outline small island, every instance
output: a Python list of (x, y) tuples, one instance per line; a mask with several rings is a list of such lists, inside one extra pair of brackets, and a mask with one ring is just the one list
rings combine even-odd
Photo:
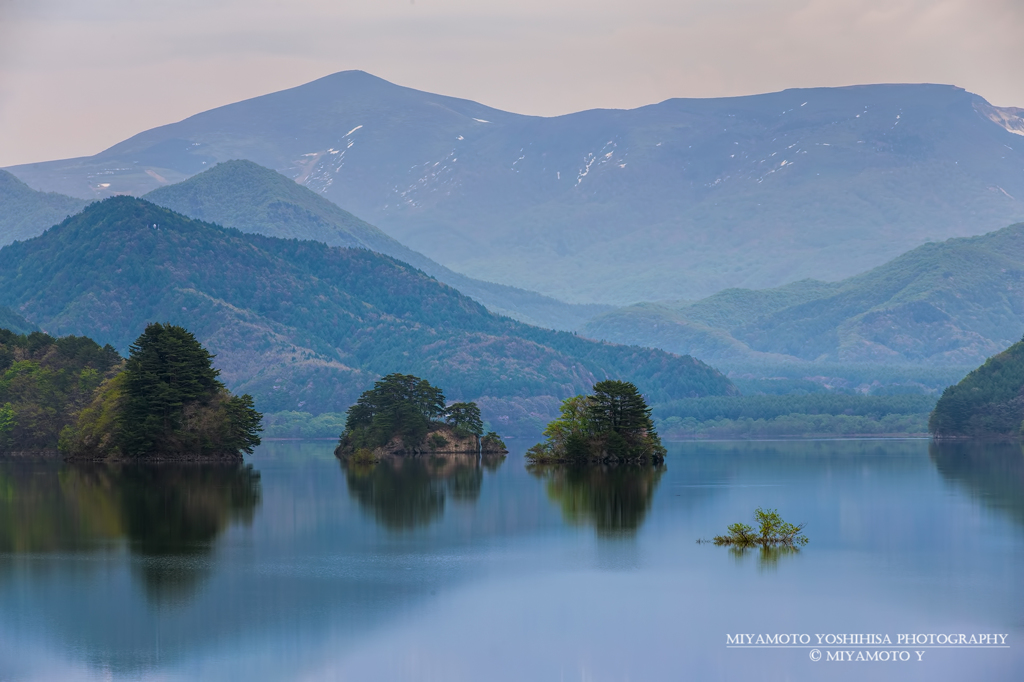
[(534, 463), (607, 463), (660, 464), (664, 459), (666, 452), (651, 420), (651, 411), (634, 383), (615, 380), (607, 380), (594, 384), (592, 395), (578, 395), (564, 400), (560, 408), (560, 417), (549, 423), (543, 434), (547, 438), (546, 442), (535, 445), (527, 451), (526, 457)]
[(348, 412), (345, 429), (334, 454), (340, 459), (364, 462), (374, 462), (389, 457), (404, 456), (456, 454), (506, 454), (507, 449), (499, 436), (492, 431), (485, 434), (479, 408), (474, 402), (457, 402), (447, 405), (442, 391), (425, 380), (412, 375), (392, 373), (375, 382), (374, 387), (364, 392)]
[(220, 372), (211, 366), (213, 357), (188, 330), (176, 325), (155, 323), (147, 326), (144, 332), (130, 347), (130, 353), (123, 370), (101, 384), (91, 402), (81, 412), (75, 424), (65, 427), (60, 435), (59, 449), (68, 461), (223, 462), (242, 462), (242, 452), (250, 454), (260, 442), (261, 416), (255, 409), (250, 395), (233, 396), (218, 378)]
[(757, 508), (754, 514), (758, 527), (757, 531), (747, 524), (739, 523), (731, 524), (728, 528), (728, 534), (714, 537), (713, 544), (720, 546), (731, 546), (737, 548), (747, 548), (758, 546), (763, 548), (780, 547), (794, 549), (808, 543), (808, 538), (802, 534), (805, 524), (794, 525), (783, 520), (776, 510)]

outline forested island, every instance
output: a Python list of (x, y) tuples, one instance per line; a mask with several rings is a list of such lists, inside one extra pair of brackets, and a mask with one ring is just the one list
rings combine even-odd
[(529, 448), (526, 457), (535, 463), (550, 462), (608, 462), (661, 463), (666, 452), (651, 420), (651, 410), (633, 383), (615, 380), (607, 380), (595, 384), (591, 395), (579, 395), (566, 399), (560, 407), (560, 417), (549, 424), (543, 433), (547, 441)]
[(0, 329), (0, 451), (36, 456), (63, 455), (67, 460), (114, 461), (238, 461), (260, 443), (261, 415), (255, 411), (251, 395), (233, 396), (218, 378), (219, 372), (212, 365), (212, 356), (187, 329), (172, 324), (150, 324), (132, 346), (126, 361), (110, 345), (102, 347), (87, 337), (54, 338), (41, 332), (20, 335)]
[(374, 461), (390, 456), (454, 453), (490, 454), (507, 452), (505, 445), (495, 432), (484, 433), (479, 407), (474, 402), (457, 402), (446, 406), (445, 397), (441, 389), (416, 376), (392, 373), (375, 382), (374, 386), (363, 393), (348, 412), (345, 428), (334, 454), (343, 460)]
[(938, 401), (929, 421), (929, 431), (938, 439), (990, 438), (999, 439), (1015, 439), (1024, 435), (1024, 339), (989, 359), (957, 384), (947, 388)]

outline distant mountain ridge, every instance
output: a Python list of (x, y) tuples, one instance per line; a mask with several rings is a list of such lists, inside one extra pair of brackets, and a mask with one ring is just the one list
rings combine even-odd
[(808, 278), (841, 279), (869, 269), (927, 241), (976, 234), (1024, 219), (1024, 122), (1020, 110), (997, 107), (956, 87), (936, 85), (879, 85), (791, 90), (747, 97), (670, 100), (632, 110), (592, 110), (551, 118), (516, 115), (472, 102), (399, 87), (363, 72), (343, 72), (294, 88), (211, 110), (137, 135), (92, 157), (18, 166), (10, 170), (32, 186), (92, 198), (120, 192), (140, 194), (193, 175), (221, 161), (243, 157), (283, 173), (374, 224), (404, 244), (466, 275), (525, 288), (568, 301), (626, 304), (641, 300), (696, 299), (730, 287), (766, 288)]
[(159, 321), (186, 326), (217, 358), (215, 363), (229, 389), (252, 394), (263, 411), (343, 412), (377, 377), (399, 370), (445, 386), (449, 399), (477, 400), (495, 427), (524, 411), (542, 417), (555, 412), (560, 399), (588, 390), (596, 380), (612, 377), (633, 381), (655, 402), (679, 397), (738, 393), (729, 380), (700, 361), (655, 350), (601, 344), (566, 333), (535, 328), (491, 313), (478, 303), (402, 262), (364, 249), (336, 248), (310, 241), (287, 240), (249, 234), (196, 221), (143, 200), (120, 195), (92, 205), (41, 236), (0, 249), (0, 302), (54, 334), (87, 334), (124, 351), (148, 322)]
[(333, 246), (366, 248), (393, 257), (410, 264), (484, 304), (493, 311), (532, 324), (560, 330), (572, 330), (590, 318), (608, 310), (610, 306), (569, 304), (528, 291), (473, 279), (457, 273), (410, 249), (314, 192), (273, 171), (247, 160), (233, 160), (221, 163), (180, 183), (160, 188), (145, 195), (146, 199), (187, 216), (252, 233), (275, 237), (314, 240)]
[(588, 337), (694, 354), (715, 363), (752, 363), (807, 362), (957, 365), (976, 364), (1006, 347), (1024, 331), (1024, 222), (981, 236), (926, 244), (868, 272), (834, 283), (807, 280), (768, 290), (729, 289), (697, 302), (645, 303), (616, 310), (589, 321), (580, 331)]

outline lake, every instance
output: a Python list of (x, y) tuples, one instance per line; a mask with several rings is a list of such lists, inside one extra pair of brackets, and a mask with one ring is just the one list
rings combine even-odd
[[(664, 469), (525, 470), (522, 441), (504, 461), (460, 458), (345, 471), (326, 442), (267, 442), (240, 468), (70, 466), (54, 462), (0, 461), (0, 680), (96, 679), (617, 681), (674, 680), (1013, 680), (1024, 678), (1024, 459), (1020, 445), (935, 445), (923, 440), (853, 441), (670, 443)], [(739, 521), (752, 523), (756, 507), (776, 508), (786, 521), (805, 522), (810, 543), (798, 552), (737, 551), (700, 543)], [(970, 647), (971, 635), (1005, 635), (995, 646)], [(900, 634), (925, 639), (898, 644)]]

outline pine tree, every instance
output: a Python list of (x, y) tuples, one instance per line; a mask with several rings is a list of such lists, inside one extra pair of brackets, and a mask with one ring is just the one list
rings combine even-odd
[(125, 370), (123, 411), (117, 440), (124, 456), (136, 457), (164, 453), (201, 455), (236, 453), (240, 450), (251, 452), (253, 446), (258, 445), (261, 416), (254, 408), (251, 396), (232, 397), (218, 379), (219, 371), (212, 366), (213, 357), (188, 330), (175, 325), (154, 323), (147, 326), (144, 332), (131, 346)]
[(456, 402), (449, 406), (445, 413), (445, 421), (453, 426), (456, 430), (460, 430), (475, 435), (480, 436), (483, 432), (483, 423), (479, 407), (473, 402)]

